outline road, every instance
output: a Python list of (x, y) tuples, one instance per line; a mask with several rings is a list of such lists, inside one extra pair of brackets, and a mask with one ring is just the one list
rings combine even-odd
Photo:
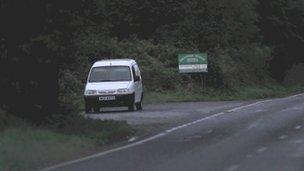
[(59, 171), (95, 171), (99, 170), (112, 171), (183, 171), (187, 170), (208, 171), (276, 171), (304, 171), (304, 94), (284, 98), (267, 100), (255, 102), (224, 102), (220, 105), (214, 105), (213, 110), (211, 103), (207, 112), (200, 106), (204, 106), (204, 103), (187, 103), (179, 104), (189, 116), (181, 115), (172, 118), (179, 118), (175, 122), (166, 120), (170, 126), (151, 137), (144, 137), (124, 146), (97, 154), (80, 160), (62, 164), (48, 169)]

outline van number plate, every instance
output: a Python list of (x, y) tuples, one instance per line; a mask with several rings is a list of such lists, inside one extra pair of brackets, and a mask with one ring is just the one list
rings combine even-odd
[(102, 101), (106, 101), (115, 100), (115, 96), (103, 96), (98, 98), (100, 99), (98, 100)]

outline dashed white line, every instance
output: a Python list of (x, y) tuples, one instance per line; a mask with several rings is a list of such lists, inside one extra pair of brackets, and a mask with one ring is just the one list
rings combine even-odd
[(300, 139), (298, 140), (296, 140), (291, 143), (298, 144), (303, 144), (304, 142), (304, 140)]
[(262, 153), (266, 151), (267, 149), (267, 147), (262, 147), (258, 149), (257, 152), (258, 153)]
[(259, 109), (255, 111), (255, 113), (264, 112), (266, 110)]
[(262, 104), (273, 100), (266, 100), (257, 102), (251, 104), (238, 107), (227, 111), (227, 112), (232, 113), (230, 112), (235, 112), (242, 109), (257, 105)]
[(248, 158), (252, 158), (254, 156), (250, 154), (247, 154), (246, 157)]
[(128, 142), (134, 142), (137, 138), (138, 137), (133, 137), (129, 139)]
[(292, 96), (286, 97), (289, 98), (294, 98), (304, 95), (304, 93), (300, 93), (302, 94), (297, 94)]
[(300, 125), (299, 125), (294, 128), (298, 130), (302, 128), (302, 126)]
[(278, 138), (281, 140), (283, 140), (289, 137), (287, 135), (283, 135)]
[(237, 170), (240, 166), (241, 165), (234, 165), (230, 166), (227, 170), (228, 171), (233, 171)]
[(211, 129), (207, 131), (207, 134), (210, 134), (214, 131)]

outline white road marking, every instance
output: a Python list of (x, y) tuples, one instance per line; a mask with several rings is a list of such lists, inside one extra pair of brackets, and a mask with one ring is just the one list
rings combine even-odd
[(243, 109), (246, 108), (257, 105), (262, 104), (273, 100), (263, 100), (265, 101), (261, 101), (253, 103), (252, 103), (248, 105), (241, 106), (227, 111), (227, 112), (232, 113), (230, 112), (235, 112)]
[(249, 125), (248, 128), (248, 129), (252, 129), (258, 127), (259, 123), (253, 123)]
[(299, 146), (295, 152), (288, 156), (290, 156), (296, 158), (303, 158), (304, 154), (304, 146), (302, 145), (300, 146)]
[(303, 110), (303, 108), (299, 107), (298, 107), (297, 106), (290, 109), (295, 110), (297, 111), (299, 110)]
[(137, 138), (138, 137), (133, 137), (129, 139), (128, 142), (132, 142), (136, 140)]
[(252, 158), (254, 156), (250, 154), (249, 154), (245, 156), (248, 158)]
[(210, 134), (214, 131), (211, 129), (206, 132), (209, 134)]
[[(99, 157), (112, 153), (123, 150), (143, 144), (162, 137), (170, 133), (193, 125), (213, 118), (227, 114), (228, 113), (222, 112), (216, 114), (202, 118), (192, 122), (188, 123), (172, 128), (148, 138), (123, 146), (106, 151), (89, 156), (71, 161), (66, 162), (56, 165), (40, 170), (43, 171), (48, 171), (56, 169), (62, 167), (70, 165), (76, 163)], [(230, 112), (235, 112), (239, 110), (257, 105), (268, 102), (273, 100), (269, 99), (271, 100), (266, 100), (257, 102), (242, 106), (226, 111), (227, 112), (232, 113)], [(268, 149), (265, 146), (257, 150), (258, 153), (263, 152)], [(286, 98), (294, 98), (304, 94), (299, 94), (292, 96)]]
[(299, 125), (294, 128), (298, 130), (302, 128), (302, 126), (300, 125)]
[(230, 166), (227, 170), (228, 171), (233, 171), (237, 170), (240, 166), (241, 165), (234, 165)]
[(298, 140), (296, 140), (291, 143), (298, 144), (303, 144), (304, 142), (304, 140), (300, 139)]
[(294, 98), (304, 95), (304, 93), (300, 93), (302, 94), (297, 94), (292, 96), (286, 97), (289, 98)]
[(281, 140), (283, 140), (289, 137), (287, 135), (283, 135), (278, 138)]
[(258, 149), (257, 152), (258, 153), (262, 153), (266, 151), (267, 149), (267, 147), (262, 147)]
[(255, 113), (264, 112), (266, 110), (259, 109), (255, 111)]
[(198, 135), (194, 135), (192, 136), (186, 137), (185, 140), (193, 140), (202, 138), (202, 136)]

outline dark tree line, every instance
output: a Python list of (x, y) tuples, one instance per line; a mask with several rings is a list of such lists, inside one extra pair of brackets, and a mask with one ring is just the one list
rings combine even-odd
[[(0, 0), (0, 107), (23, 116), (28, 117), (37, 113), (50, 114), (62, 110), (71, 111), (77, 103), (73, 101), (81, 91), (87, 70), (91, 63), (101, 58), (137, 56), (143, 68), (146, 81), (151, 83), (147, 88), (153, 90), (177, 89), (167, 81), (163, 86), (158, 79), (169, 81), (177, 78), (175, 57), (178, 52), (189, 52), (204, 51), (210, 53), (212, 66), (209, 80), (211, 86), (218, 87), (223, 85), (232, 86), (239, 84), (258, 84), (262, 82), (261, 75), (266, 75), (278, 81), (282, 81), (287, 70), (295, 63), (304, 62), (304, 2), (300, 0), (227, 0), (141, 0), (72, 0), (58, 1), (44, 0)], [(161, 74), (160, 68), (165, 68)]]
[(260, 0), (257, 9), (258, 14), (260, 15), (260, 19), (258, 25), (260, 29), (260, 33), (263, 37), (263, 43), (267, 44), (274, 48), (274, 58), (271, 66), (273, 77), (281, 82), (283, 80), (287, 70), (295, 63), (299, 63), (304, 61), (303, 53), (304, 47), (304, 1), (298, 0), (274, 0), (266, 1)]

